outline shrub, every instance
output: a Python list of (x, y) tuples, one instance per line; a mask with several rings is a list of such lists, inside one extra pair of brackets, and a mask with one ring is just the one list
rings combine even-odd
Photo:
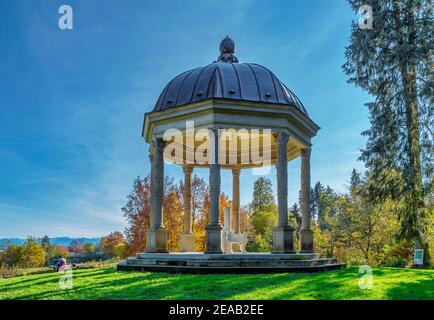
[(112, 258), (113, 259), (103, 260), (95, 261), (97, 260), (91, 261), (89, 261), (77, 264), (74, 268), (77, 269), (89, 269), (105, 267), (115, 267), (116, 265), (119, 261), (118, 259)]
[(37, 268), (23, 268), (16, 266), (8, 267), (10, 266), (0, 266), (0, 279), (3, 278), (7, 278), (26, 275), (31, 274), (44, 273), (53, 271), (50, 269), (45, 267)]
[(407, 262), (407, 260), (403, 258), (397, 257), (393, 257), (388, 259), (383, 263), (384, 266), (389, 267), (399, 267), (403, 268), (406, 266)]
[(256, 235), (253, 241), (250, 241), (248, 242), (246, 247), (247, 251), (252, 252), (269, 252), (271, 248), (271, 244), (270, 241), (264, 238), (259, 234), (257, 235)]

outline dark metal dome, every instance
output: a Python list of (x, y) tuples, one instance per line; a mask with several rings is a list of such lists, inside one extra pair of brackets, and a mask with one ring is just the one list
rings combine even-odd
[[(290, 91), (271, 71), (261, 65), (250, 63), (238, 63), (231, 59), (219, 59), (219, 61), (210, 64), (204, 67), (201, 67), (187, 71), (179, 75), (169, 82), (160, 95), (154, 108), (153, 112), (209, 99), (226, 99), (243, 101), (273, 103), (295, 106), (307, 116), (307, 112), (302, 103), (295, 94)], [(227, 37), (223, 41), (220, 47), (221, 53), (226, 53), (233, 54), (235, 46), (232, 40)], [(231, 50), (222, 50), (222, 45), (224, 41), (227, 48), (229, 46)]]

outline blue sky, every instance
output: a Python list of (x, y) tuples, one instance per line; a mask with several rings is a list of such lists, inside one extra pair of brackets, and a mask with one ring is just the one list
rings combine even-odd
[[(0, 237), (51, 236), (100, 236), (115, 230), (123, 230), (126, 225), (120, 209), (124, 204), (135, 177), (149, 173), (148, 146), (141, 137), (143, 114), (150, 111), (164, 86), (172, 78), (183, 71), (210, 63), (217, 58), (219, 41), (227, 34), (236, 41), (237, 55), (241, 62), (255, 62), (268, 67), (302, 100), (310, 115), (322, 128), (313, 141), (312, 168), (312, 183), (317, 181), (343, 192), (353, 168), (363, 169), (363, 164), (356, 160), (366, 140), (359, 134), (369, 126), (365, 104), (370, 97), (347, 82), (340, 66), (344, 63), (344, 49), (348, 42), (351, 21), (358, 18), (343, 0), (253, 1), (246, 0), (218, 1), (104, 1), (90, 0), (84, 1), (2, 0), (0, 4)], [(300, 181), (299, 159), (289, 163), (289, 204), (296, 202)], [(58, 10), (61, 4), (70, 4), (74, 11), (74, 30), (58, 29)], [(258, 178), (247, 169), (241, 176), (241, 201), (244, 205), (251, 200), (253, 181)], [(222, 171), (222, 191), (231, 195), (231, 177), (228, 171)], [(174, 165), (166, 165), (166, 172), (177, 179), (182, 179), (182, 170)], [(207, 170), (195, 170), (198, 175), (208, 177)], [(275, 183), (275, 170), (268, 175)]]

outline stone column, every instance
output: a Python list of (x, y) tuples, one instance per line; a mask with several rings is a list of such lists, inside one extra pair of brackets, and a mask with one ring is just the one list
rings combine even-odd
[(194, 252), (194, 235), (192, 227), (193, 220), (192, 222), (191, 199), (191, 192), (192, 188), (191, 183), (191, 179), (193, 167), (189, 165), (183, 165), (184, 177), (184, 228), (183, 233), (181, 236), (181, 245), (180, 252)]
[(233, 184), (233, 191), (232, 208), (232, 212), (233, 230), (235, 234), (239, 234), (240, 232), (240, 215), (239, 211), (240, 207), (240, 199), (239, 201), (240, 193), (239, 187), (240, 185), (240, 168), (232, 168)]
[(278, 226), (273, 229), (273, 253), (294, 253), (294, 243), (293, 233), (294, 229), (289, 225), (288, 214), (288, 188), (287, 157), (287, 144), (289, 139), (289, 135), (285, 133), (279, 133), (277, 141), (278, 146), (277, 151), (277, 161), (276, 165), (277, 173), (277, 182), (278, 204)]
[(168, 230), (164, 228), (163, 221), (163, 204), (164, 172), (164, 161), (163, 157), (164, 143), (161, 138), (156, 138), (152, 141), (153, 147), (153, 160), (151, 164), (151, 215), (152, 215), (150, 228), (148, 232), (148, 237), (147, 252), (159, 252), (163, 253), (168, 252), (167, 245), (167, 240)]
[(150, 215), (150, 219), (149, 228), (146, 236), (146, 240), (147, 246), (146, 244), (147, 249), (145, 250), (149, 251), (151, 250), (150, 246), (151, 240), (151, 234), (150, 230), (152, 229), (154, 222), (154, 213), (152, 208), (153, 196), (153, 191), (154, 187), (153, 184), (154, 174), (154, 166), (153, 164), (154, 160), (154, 156), (152, 152), (151, 154), (151, 150), (149, 150), (150, 170), (150, 196), (151, 200)]
[(210, 199), (210, 216), (209, 223), (206, 228), (206, 246), (205, 253), (219, 254), (223, 253), (222, 246), (222, 227), (220, 221), (219, 207), (220, 187), (220, 165), (218, 162), (219, 145), (220, 139), (218, 129), (215, 128), (210, 131), (210, 146), (209, 151), (213, 148), (214, 153), (211, 155), (215, 158), (210, 160), (210, 173), (209, 177)]
[(300, 203), (302, 218), (302, 225), (300, 230), (301, 246), (301, 253), (309, 253), (313, 252), (313, 232), (310, 227), (310, 159), (311, 149), (307, 148), (301, 150), (301, 205)]

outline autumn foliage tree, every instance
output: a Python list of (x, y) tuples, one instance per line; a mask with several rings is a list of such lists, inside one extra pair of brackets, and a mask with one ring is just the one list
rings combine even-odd
[(209, 187), (207, 183), (204, 179), (194, 175), (192, 182), (192, 207), (193, 227), (193, 231), (195, 234), (195, 250), (199, 252), (204, 251), (205, 247), (205, 228), (208, 223), (209, 217), (209, 206), (210, 202), (209, 195)]
[(163, 214), (164, 224), (168, 231), (168, 251), (179, 251), (180, 242), (180, 238), (183, 230), (183, 204), (181, 200), (182, 197), (178, 186), (174, 183), (173, 179), (165, 178), (165, 194), (163, 204)]
[(120, 232), (119, 231), (115, 231), (106, 236), (101, 237), (100, 242), (100, 246), (103, 252), (106, 257), (123, 257), (125, 254), (125, 245), (126, 247), (124, 235)]
[(150, 183), (150, 176), (148, 175), (143, 180), (138, 177), (134, 180), (132, 192), (127, 197), (127, 203), (121, 210), (128, 223), (128, 227), (124, 231), (127, 243), (126, 248), (126, 255), (134, 255), (138, 252), (143, 252), (146, 248), (146, 234), (149, 227), (150, 219), (151, 202)]
[(1, 254), (0, 265), (5, 265), (10, 267), (15, 266), (26, 268), (40, 267), (44, 265), (46, 260), (46, 253), (42, 245), (33, 237), (28, 237), (26, 241), (23, 245), (11, 245)]
[[(124, 216), (127, 220), (129, 225), (125, 230), (126, 242), (126, 255), (134, 255), (138, 252), (143, 252), (146, 248), (146, 235), (149, 227), (150, 219), (151, 202), (150, 179), (149, 175), (142, 180), (139, 177), (135, 179), (132, 192), (127, 196), (127, 203), (122, 209)], [(166, 177), (164, 183), (163, 218), (164, 224), (168, 231), (168, 247), (169, 251), (179, 251), (180, 238), (183, 231), (184, 211), (184, 200), (183, 196), (184, 186), (181, 180), (178, 185), (172, 178)], [(204, 179), (194, 175), (192, 179), (192, 201), (193, 231), (195, 234), (195, 251), (204, 251), (205, 247), (205, 228), (209, 220), (209, 189), (208, 185)], [(227, 196), (222, 193), (220, 197), (220, 214), (222, 223), (224, 218), (224, 207), (230, 205)]]

